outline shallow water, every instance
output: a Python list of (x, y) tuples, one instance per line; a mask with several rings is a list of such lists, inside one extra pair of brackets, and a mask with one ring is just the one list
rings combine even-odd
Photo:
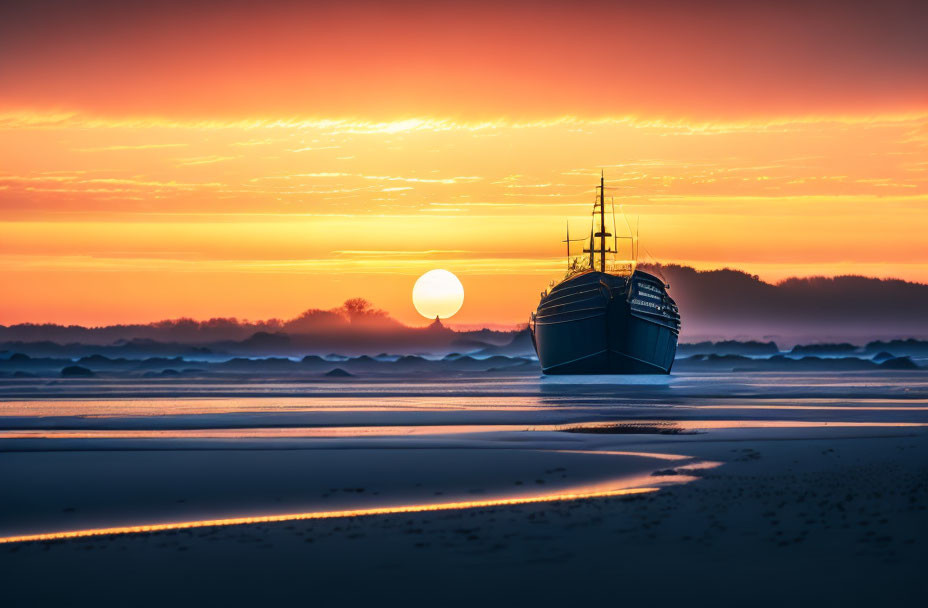
[(918, 423), (928, 422), (928, 373), (690, 374), (637, 380), (633, 377), (456, 378), (452, 379), (418, 378), (308, 382), (137, 381), (97, 380), (0, 382), (0, 430), (106, 429), (153, 430), (215, 428), (338, 427), (406, 426), (413, 427), (487, 426), (522, 426), (634, 421), (764, 420), (841, 423), (846, 422)]
[(254, 520), (334, 512), (396, 508), (433, 508), (446, 503), (493, 504), (530, 497), (551, 501), (587, 493), (650, 489), (697, 479), (678, 470), (660, 474), (662, 469), (708, 466), (697, 447), (706, 442), (875, 436), (914, 432), (928, 425), (928, 373), (682, 374), (654, 379), (617, 377), (555, 378), (419, 378), (309, 382), (226, 382), (81, 380), (69, 381), (8, 381), (0, 384), (0, 484), (11, 498), (0, 507), (0, 535), (39, 534), (116, 527), (130, 531), (147, 524)]

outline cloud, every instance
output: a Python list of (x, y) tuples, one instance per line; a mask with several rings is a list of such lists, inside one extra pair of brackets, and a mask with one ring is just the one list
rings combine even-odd
[(141, 150), (172, 148), (185, 147), (189, 145), (188, 143), (166, 143), (164, 144), (150, 144), (128, 145), (115, 145), (99, 147), (80, 148), (76, 148), (75, 151), (80, 152), (122, 151)]
[(304, 147), (296, 149), (291, 150), (291, 152), (300, 153), (298, 152), (317, 151), (338, 149), (341, 147), (339, 146), (319, 146), (317, 147)]
[(216, 163), (234, 159), (239, 157), (233, 156), (226, 156), (213, 155), (209, 156), (182, 158), (175, 159), (178, 165), (203, 165)]
[(482, 180), (483, 178), (479, 176), (460, 176), (449, 178), (425, 178), (411, 177), (393, 176), (371, 175), (361, 175), (360, 177), (368, 180), (383, 181), (397, 181), (411, 183), (436, 184), (455, 184), (463, 182), (468, 183)]

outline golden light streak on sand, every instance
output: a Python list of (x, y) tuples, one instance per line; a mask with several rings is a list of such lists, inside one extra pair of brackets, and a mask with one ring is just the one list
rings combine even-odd
[[(579, 432), (603, 429), (602, 434), (608, 436), (610, 427), (619, 427), (624, 434), (652, 434), (650, 427), (655, 426), (672, 431), (711, 430), (738, 428), (802, 428), (847, 427), (855, 428), (914, 427), (928, 426), (928, 423), (910, 422), (844, 422), (776, 420), (721, 420), (653, 421), (636, 420), (614, 422), (604, 421), (576, 424), (509, 425), (503, 424), (469, 425), (404, 425), (325, 427), (260, 427), (238, 428), (135, 429), (30, 429), (0, 430), (0, 440), (33, 439), (228, 439), (255, 438), (279, 439), (292, 438), (341, 438), (448, 435), (503, 432)], [(646, 457), (676, 460), (689, 457), (655, 453), (623, 451), (597, 451), (592, 453)], [(897, 411), (922, 410), (927, 408), (875, 408)], [(556, 450), (562, 453), (591, 453), (583, 450)], [(866, 410), (862, 408), (842, 408), (850, 410)], [(819, 409), (815, 408), (793, 408), (798, 409)]]
[[(318, 411), (333, 412), (363, 411), (368, 412), (398, 412), (463, 410), (479, 408), (491, 408), (495, 411), (536, 411), (540, 407), (537, 397), (507, 397), (504, 405), (497, 396), (443, 397), (440, 402), (432, 396), (384, 396), (392, 387), (382, 383), (372, 383), (365, 386), (368, 391), (375, 391), (368, 396), (334, 397), (328, 395), (320, 396), (311, 393), (301, 397), (187, 398), (160, 397), (136, 399), (64, 399), (3, 401), (0, 419), (10, 416), (79, 416), (87, 418), (107, 418), (125, 416), (156, 416), (225, 413), (308, 412)], [(284, 382), (274, 385), (283, 390), (306, 388), (305, 385)], [(124, 390), (134, 390), (137, 385), (133, 384), (119, 386)], [(423, 388), (441, 390), (442, 386), (425, 384)], [(475, 387), (483, 383), (470, 385)]]
[(559, 502), (649, 493), (657, 491), (658, 487), (641, 487), (523, 497), (417, 505), (407, 505), (336, 511), (327, 511), (205, 520), (78, 530), (15, 536), (0, 537), (0, 544), (57, 540), (124, 534), (134, 534), (207, 527), (230, 526), (263, 523), (273, 523), (289, 521), (356, 517), (468, 509), (529, 504), (548, 502)]
[(754, 428), (762, 429), (771, 428), (823, 428), (827, 427), (842, 428), (865, 428), (926, 427), (928, 423), (908, 422), (840, 422), (773, 420), (731, 420), (727, 421), (713, 420), (696, 420), (692, 421), (675, 421), (674, 425), (683, 430), (708, 430)]
[[(334, 438), (351, 437), (435, 435), (538, 430), (538, 426), (524, 425), (446, 425), (424, 426), (409, 425), (405, 426), (306, 427), (238, 428), (141, 430), (129, 429), (19, 430), (0, 431), (0, 439), (106, 439), (167, 438), (198, 439), (215, 438), (219, 439), (244, 438)], [(554, 424), (540, 430), (559, 430)]]

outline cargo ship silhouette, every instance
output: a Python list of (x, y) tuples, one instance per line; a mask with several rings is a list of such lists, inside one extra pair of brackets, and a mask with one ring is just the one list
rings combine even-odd
[[(570, 259), (570, 243), (588, 239), (571, 240), (567, 233), (568, 270), (565, 278), (542, 293), (540, 302), (529, 323), (532, 339), (544, 374), (668, 374), (673, 364), (681, 322), (678, 306), (667, 292), (668, 285), (652, 274), (637, 269), (637, 240), (634, 236), (624, 237), (631, 241), (632, 261), (622, 262), (615, 259), (619, 237), (615, 235), (615, 213), (612, 209), (613, 233), (606, 231), (604, 177), (601, 177), (593, 212), (588, 248), (582, 250), (590, 256)], [(607, 264), (607, 256), (612, 254), (611, 264)], [(607, 238), (612, 247), (607, 249)]]

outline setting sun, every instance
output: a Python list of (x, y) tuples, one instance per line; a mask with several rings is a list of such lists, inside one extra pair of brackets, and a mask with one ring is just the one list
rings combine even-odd
[(446, 270), (436, 269), (427, 272), (418, 279), (413, 289), (412, 297), (415, 308), (423, 316), (430, 319), (437, 318), (449, 318), (458, 312), (463, 304), (464, 292), (461, 282), (454, 274)]

